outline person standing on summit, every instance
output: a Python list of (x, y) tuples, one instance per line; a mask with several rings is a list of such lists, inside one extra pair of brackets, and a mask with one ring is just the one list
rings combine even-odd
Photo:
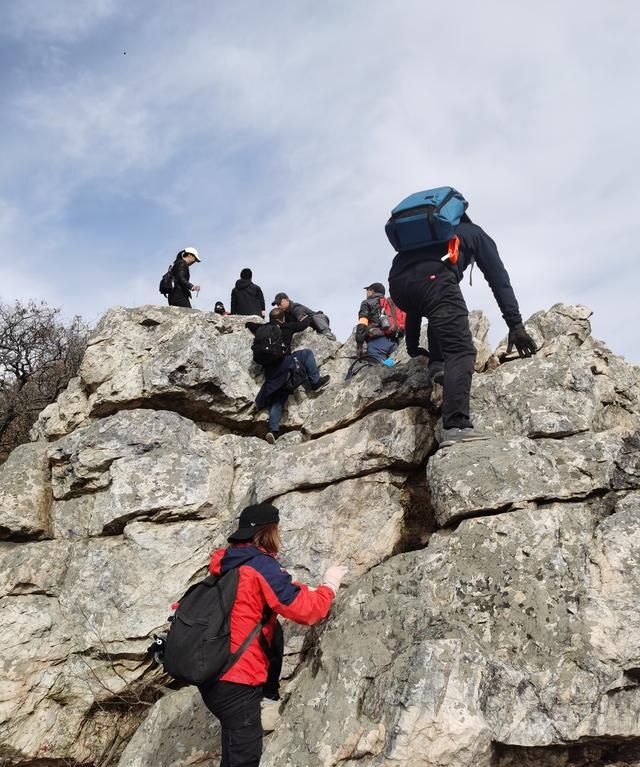
[(200, 285), (195, 285), (190, 282), (190, 266), (197, 262), (202, 262), (197, 249), (193, 247), (186, 247), (177, 254), (173, 265), (170, 270), (172, 278), (172, 286), (168, 295), (168, 302), (170, 306), (176, 306), (180, 307), (191, 308), (191, 301), (192, 291), (199, 293), (200, 289)]
[(252, 282), (252, 270), (249, 268), (243, 268), (240, 274), (240, 279), (236, 283), (231, 293), (231, 304), (230, 313), (236, 315), (265, 316), (265, 301), (263, 293), (260, 287)]
[[(525, 329), (508, 273), (500, 257), (495, 242), (466, 215), (467, 201), (452, 187), (442, 187), (413, 194), (395, 207), (386, 226), (387, 237), (397, 251), (389, 275), (390, 294), (394, 301), (406, 314), (406, 343), (409, 356), (428, 355), (431, 380), (443, 384), (442, 429), (440, 447), (446, 447), (458, 442), (487, 439), (485, 435), (474, 430), (470, 415), (470, 392), (476, 354), (468, 322), (468, 310), (459, 284), (467, 267), (476, 263), (490, 286), (509, 329), (507, 354), (515, 347), (520, 357), (528, 357), (537, 352), (536, 345)], [(428, 319), (428, 351), (418, 345), (422, 316)]]

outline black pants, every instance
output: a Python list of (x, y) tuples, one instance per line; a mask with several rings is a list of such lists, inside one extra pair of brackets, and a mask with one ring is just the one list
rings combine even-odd
[(168, 302), (170, 306), (176, 306), (188, 308), (192, 308), (190, 300), (189, 295), (183, 292), (182, 290), (174, 288), (168, 295)]
[(222, 758), (219, 767), (258, 767), (262, 752), (261, 700), (263, 696), (262, 688), (228, 682), (217, 682), (213, 684), (200, 687), (200, 692), (207, 708), (219, 719), (221, 727)]
[(284, 637), (282, 627), (277, 618), (274, 625), (274, 630), (269, 653), (270, 660), (267, 680), (263, 687), (263, 696), (273, 700), (279, 700), (279, 683), (283, 660), (284, 646)]
[(443, 429), (472, 427), (469, 411), (470, 390), (476, 354), (468, 322), (468, 310), (455, 273), (450, 267), (437, 261), (424, 261), (413, 265), (390, 278), (389, 287), (392, 300), (407, 313), (418, 312), (428, 320), (428, 335), (431, 359), (444, 361), (443, 403), (442, 412)]

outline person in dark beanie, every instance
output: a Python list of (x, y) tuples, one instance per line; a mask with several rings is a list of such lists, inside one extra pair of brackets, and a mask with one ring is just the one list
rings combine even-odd
[[(486, 435), (474, 429), (470, 416), (470, 392), (476, 352), (468, 323), (468, 310), (459, 284), (466, 268), (476, 262), (488, 282), (509, 328), (508, 353), (515, 347), (520, 357), (527, 357), (536, 353), (536, 346), (524, 327), (515, 295), (506, 269), (499, 255), (495, 242), (465, 214), (455, 229), (455, 237), (448, 241), (434, 243), (423, 247), (398, 252), (393, 261), (389, 277), (391, 299), (406, 313), (406, 341), (408, 354), (413, 357), (423, 355), (429, 357), (429, 371), (432, 381), (443, 384), (442, 429), (440, 447), (447, 447), (456, 443), (487, 439)], [(419, 346), (420, 328), (423, 316), (428, 320), (428, 351)]]
[(230, 313), (240, 315), (255, 315), (264, 317), (265, 313), (265, 301), (263, 293), (260, 287), (252, 282), (252, 270), (248, 268), (243, 268), (240, 274), (240, 279), (236, 283), (231, 293), (231, 305)]
[(193, 247), (187, 247), (180, 251), (176, 256), (171, 272), (173, 279), (173, 286), (168, 296), (168, 302), (170, 306), (175, 306), (191, 308), (191, 303), (192, 291), (199, 293), (200, 289), (200, 285), (195, 285), (190, 282), (190, 266), (197, 262), (202, 262), (197, 249)]
[(334, 565), (327, 569), (320, 585), (314, 589), (294, 581), (276, 558), (280, 548), (279, 510), (271, 504), (263, 503), (246, 507), (239, 516), (238, 527), (228, 538), (229, 546), (212, 552), (209, 568), (210, 575), (221, 575), (235, 568), (239, 570), (237, 594), (231, 612), (231, 651), (235, 652), (259, 623), (263, 622), (261, 630), (227, 672), (217, 681), (199, 686), (199, 691), (206, 706), (221, 722), (222, 759), (219, 767), (258, 767), (262, 751), (263, 726), (261, 719), (261, 710), (277, 707), (279, 674), (284, 644), (277, 615), (304, 625), (314, 625), (326, 617), (347, 571), (346, 566)]
[(214, 313), (216, 313), (222, 316), (228, 316), (229, 313), (226, 310), (222, 301), (217, 301), (214, 306)]

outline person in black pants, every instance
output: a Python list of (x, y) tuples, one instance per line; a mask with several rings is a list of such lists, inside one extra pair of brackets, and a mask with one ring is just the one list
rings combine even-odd
[(191, 308), (191, 300), (192, 291), (199, 293), (200, 289), (200, 285), (193, 285), (190, 281), (190, 274), (189, 267), (195, 263), (201, 261), (197, 249), (192, 247), (188, 247), (180, 251), (177, 255), (171, 270), (173, 281), (173, 286), (168, 296), (168, 302), (170, 306), (177, 306), (187, 308)]
[[(348, 568), (337, 564), (327, 569), (320, 585), (315, 589), (294, 580), (276, 558), (280, 547), (279, 510), (268, 503), (247, 506), (240, 515), (237, 529), (228, 539), (230, 546), (213, 551), (208, 571), (214, 575), (221, 575), (235, 568), (239, 569), (238, 589), (231, 611), (230, 651), (235, 652), (252, 632), (259, 621), (263, 627), (232, 666), (217, 680), (199, 686), (204, 705), (219, 719), (221, 726), (222, 759), (219, 767), (258, 767), (261, 758), (263, 729), (261, 721), (261, 703), (263, 696), (278, 697), (278, 680), (284, 641), (276, 615), (304, 625), (313, 625), (326, 618)], [(265, 644), (274, 661), (270, 663)]]
[[(475, 262), (488, 282), (509, 328), (508, 354), (515, 346), (521, 358), (536, 353), (535, 344), (523, 326), (518, 304), (506, 270), (493, 240), (465, 214), (455, 231), (459, 241), (459, 257), (455, 267), (447, 258), (448, 242), (433, 244), (425, 247), (398, 253), (394, 259), (389, 276), (390, 294), (393, 300), (406, 314), (406, 336), (407, 350), (410, 356), (426, 355), (430, 358), (429, 369), (432, 380), (443, 385), (442, 430), (440, 447), (446, 447), (456, 442), (486, 439), (486, 435), (474, 431), (469, 410), (470, 391), (475, 359), (475, 349), (468, 324), (468, 311), (459, 283), (466, 267)], [(421, 317), (427, 317), (429, 352), (419, 346)]]
[[(284, 407), (289, 396), (292, 392), (292, 377), (296, 378), (295, 388), (308, 379), (311, 389), (315, 391), (327, 385), (330, 380), (330, 375), (320, 375), (314, 354), (310, 349), (301, 349), (292, 353), (291, 346), (293, 335), (306, 329), (311, 323), (311, 318), (307, 317), (299, 322), (285, 322), (286, 315), (284, 311), (276, 307), (269, 313), (269, 322), (278, 326), (283, 346), (284, 356), (280, 362), (263, 366), (265, 380), (258, 393), (255, 403), (258, 410), (269, 408), (269, 429), (265, 440), (274, 445), (280, 434), (280, 423)], [(244, 325), (255, 335), (261, 324), (249, 320)]]

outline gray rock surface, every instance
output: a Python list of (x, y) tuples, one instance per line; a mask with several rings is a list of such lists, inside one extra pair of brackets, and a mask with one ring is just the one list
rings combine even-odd
[(134, 410), (121, 412), (79, 429), (54, 443), (49, 450), (53, 491), (55, 502), (52, 512), (52, 520), (57, 536), (83, 536), (119, 532), (130, 519), (151, 518), (157, 521), (218, 515), (228, 506), (234, 474), (233, 454), (227, 443), (213, 440), (188, 419), (167, 411)]
[[(282, 721), (262, 760), (267, 765), (413, 765), (495, 765), (493, 744), (540, 746), (591, 739), (640, 738), (640, 682), (633, 676), (640, 653), (637, 611), (629, 595), (639, 593), (638, 494), (584, 503), (556, 504), (462, 522), (455, 532), (436, 532), (425, 550), (396, 557), (359, 579), (344, 592), (334, 619), (324, 629), (318, 647), (296, 679)], [(619, 579), (626, 581), (624, 596), (615, 601), (608, 598)], [(628, 626), (628, 639), (621, 644), (621, 626)], [(603, 624), (599, 612), (602, 602), (608, 605)]]
[(457, 445), (439, 451), (428, 464), (427, 480), (432, 493), (432, 502), (439, 525), (446, 525), (463, 517), (515, 508), (532, 501), (549, 501), (574, 498), (631, 486), (635, 481), (628, 473), (637, 475), (640, 464), (640, 454), (636, 452), (630, 460), (626, 446), (637, 441), (639, 432), (608, 431), (594, 434), (580, 434), (561, 440), (533, 440), (515, 437), (470, 443), (462, 449)]
[(473, 419), (492, 439), (437, 451), (434, 440), (441, 388), (431, 389), (423, 359), (409, 360), (403, 347), (392, 369), (377, 366), (344, 383), (354, 349), (353, 337), (340, 346), (309, 330), (297, 337), (298, 348), (311, 347), (332, 384), (317, 394), (300, 390), (289, 400), (277, 445), (265, 443), (266, 415), (252, 408), (261, 377), (251, 361), (251, 338), (243, 319), (169, 308), (114, 309), (105, 315), (87, 351), (78, 379), (42, 414), (33, 431), (33, 443), (17, 449), (0, 471), (0, 634), (3, 682), (0, 698), (0, 762), (10, 767), (74, 764), (89, 767), (177, 767), (218, 763), (217, 724), (192, 689), (169, 689), (169, 679), (144, 656), (151, 634), (164, 625), (170, 605), (206, 568), (211, 550), (223, 544), (245, 504), (269, 498), (281, 508), (282, 561), (296, 577), (315, 586), (330, 563), (345, 562), (351, 569), (327, 622), (309, 629), (286, 623), (283, 718), (265, 746), (264, 767), (427, 767), (546, 767), (605, 764), (640, 767), (640, 560), (640, 372), (590, 336), (588, 308), (558, 305), (526, 322), (541, 351), (529, 360), (504, 360), (505, 344), (493, 353), (487, 343), (488, 322), (479, 312), (469, 317), (478, 353), (472, 393)]
[(8, 459), (0, 468), (0, 539), (8, 537), (36, 538), (47, 536), (49, 528), (49, 513), (52, 501), (50, 477), (46, 446), (41, 443), (23, 444), (13, 451)]

